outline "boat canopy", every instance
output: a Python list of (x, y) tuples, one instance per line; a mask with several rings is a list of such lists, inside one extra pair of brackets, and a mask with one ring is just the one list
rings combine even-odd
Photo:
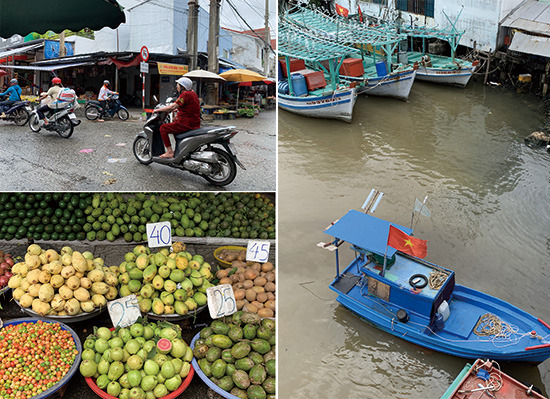
[(302, 59), (308, 61), (319, 61), (339, 58), (344, 57), (349, 53), (354, 51), (354, 49), (335, 42), (318, 37), (314, 37), (281, 19), (278, 26), (278, 51), (279, 55)]
[(395, 44), (407, 39), (407, 35), (398, 33), (396, 29), (382, 27), (378, 28), (374, 28), (354, 20), (340, 17), (332, 17), (322, 13), (322, 12), (301, 7), (290, 10), (286, 15), (286, 19), (317, 34), (323, 34), (330, 37), (331, 40), (343, 43), (378, 46), (383, 46), (389, 44)]
[(350, 210), (349, 212), (324, 231), (326, 233), (340, 240), (348, 242), (354, 246), (379, 255), (384, 256), (387, 248), (387, 256), (391, 258), (397, 251), (392, 247), (386, 246), (388, 237), (390, 224), (406, 233), (410, 235), (413, 230), (375, 217), (355, 210)]

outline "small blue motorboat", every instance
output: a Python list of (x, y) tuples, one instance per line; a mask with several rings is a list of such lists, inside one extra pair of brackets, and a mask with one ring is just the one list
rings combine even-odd
[[(408, 341), (430, 349), (467, 359), (485, 358), (500, 361), (523, 361), (537, 364), (550, 357), (550, 324), (498, 298), (455, 283), (455, 273), (448, 269), (401, 252), (387, 245), (390, 225), (409, 235), (412, 230), (355, 210), (351, 210), (324, 231), (335, 239), (330, 243), (321, 245), (336, 252), (336, 277), (329, 287), (338, 294), (337, 301), (366, 321), (383, 330)], [(339, 264), (338, 248), (345, 242), (351, 244), (351, 250), (355, 252), (355, 259), (341, 272)]]

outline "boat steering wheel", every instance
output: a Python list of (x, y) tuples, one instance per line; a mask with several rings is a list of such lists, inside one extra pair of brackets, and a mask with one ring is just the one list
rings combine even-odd
[(414, 274), (409, 280), (409, 284), (415, 289), (420, 289), (425, 287), (428, 283), (428, 279), (425, 275), (421, 274)]

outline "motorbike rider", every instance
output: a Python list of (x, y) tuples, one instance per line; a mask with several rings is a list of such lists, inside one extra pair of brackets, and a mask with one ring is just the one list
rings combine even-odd
[(192, 81), (188, 78), (182, 77), (176, 80), (177, 86), (177, 90), (180, 94), (176, 101), (169, 105), (154, 110), (154, 113), (167, 112), (171, 112), (177, 109), (177, 114), (174, 122), (162, 124), (160, 128), (161, 137), (166, 148), (166, 152), (159, 157), (164, 158), (173, 158), (174, 154), (168, 134), (179, 134), (191, 130), (200, 128), (200, 103), (197, 94), (192, 90)]
[(41, 125), (49, 123), (45, 118), (45, 113), (50, 109), (49, 105), (57, 100), (58, 95), (62, 88), (62, 82), (59, 77), (55, 77), (51, 81), (52, 85), (46, 93), (42, 93), (38, 100), (40, 101), (45, 100), (43, 104), (42, 104), (37, 108), (37, 112)]
[(98, 100), (101, 105), (102, 109), (99, 116), (98, 121), (103, 122), (104, 120), (102, 119), (105, 114), (107, 109), (109, 105), (109, 96), (119, 93), (110, 90), (109, 88), (110, 84), (110, 80), (104, 80), (102, 88), (101, 88), (98, 96)]
[(5, 113), (4, 110), (8, 108), (17, 101), (21, 101), (21, 95), (22, 89), (18, 84), (18, 80), (14, 78), (10, 80), (10, 86), (4, 93), (0, 93), (0, 97), (9, 95), (8, 99), (4, 100), (5, 101), (0, 101), (0, 109), (2, 112), (0, 117), (5, 117)]

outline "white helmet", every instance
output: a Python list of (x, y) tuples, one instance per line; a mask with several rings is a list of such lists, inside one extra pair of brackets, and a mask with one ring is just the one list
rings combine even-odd
[(180, 78), (175, 81), (179, 84), (187, 90), (189, 90), (188, 91), (192, 89), (192, 82), (189, 78), (183, 77)]

